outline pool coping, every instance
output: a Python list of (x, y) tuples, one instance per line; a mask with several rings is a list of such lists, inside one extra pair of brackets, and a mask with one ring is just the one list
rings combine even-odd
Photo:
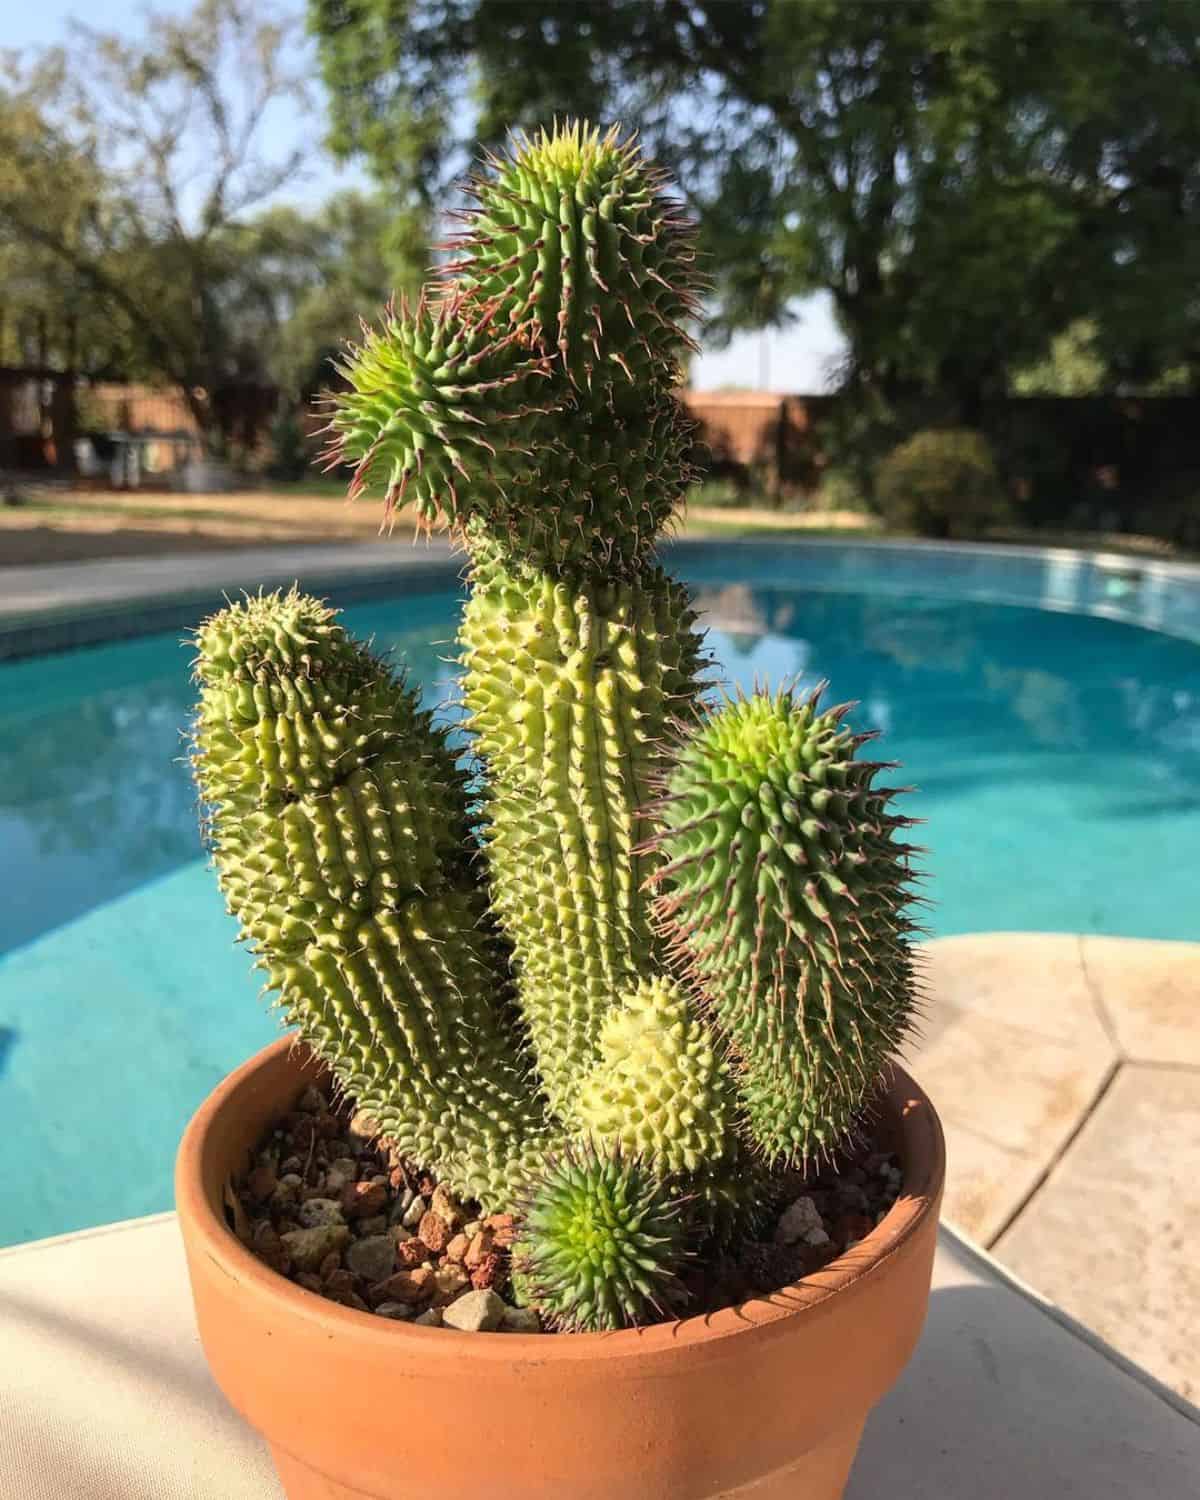
[[(339, 603), (352, 604), (395, 595), (398, 589), (423, 593), (459, 585), (463, 554), (437, 538), (417, 548), (384, 543), (266, 545), (250, 548), (19, 567), (0, 567), (0, 662), (192, 626), (231, 595), (247, 590), (285, 586), (301, 578), (309, 591), (336, 594)], [(907, 554), (985, 561), (1052, 563), (1126, 581), (1192, 588), (1200, 601), (1200, 564), (1065, 547), (846, 537), (817, 537), (775, 534), (668, 539), (662, 550), (667, 559), (769, 549), (773, 556), (854, 551), (885, 556)], [(1045, 599), (1024, 601), (986, 588), (963, 597), (1112, 618), (1200, 642), (1200, 623), (1183, 629), (1131, 619), (1128, 610), (1092, 601), (1081, 607)]]

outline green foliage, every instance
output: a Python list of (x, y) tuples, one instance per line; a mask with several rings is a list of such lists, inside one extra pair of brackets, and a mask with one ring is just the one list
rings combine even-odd
[(638, 1158), (584, 1151), (568, 1152), (550, 1164), (531, 1187), (513, 1257), (530, 1299), (551, 1326), (568, 1331), (606, 1331), (656, 1321), (667, 1313), (666, 1301), (679, 1290), (677, 1275), (686, 1255), (686, 1214), (659, 1175)]
[(724, 703), (686, 734), (668, 776), (657, 841), (665, 862), (655, 870), (656, 914), (676, 966), (704, 998), (737, 1059), (738, 1092), (750, 1138), (767, 1159), (796, 1164), (832, 1153), (854, 1128), (911, 1022), (913, 973), (909, 950), (910, 848), (897, 837), (909, 821), (888, 813), (891, 791), (873, 786), (880, 764), (855, 758), (864, 737), (855, 737), (843, 723), (846, 707), (818, 712), (816, 694), (804, 698), (785, 690)]
[(1012, 518), (1011, 512), (986, 439), (980, 433), (963, 429), (934, 429), (918, 433), (897, 447), (880, 464), (875, 475), (875, 503), (889, 527), (932, 537), (976, 537)]
[[(404, 150), (403, 170), (433, 192), (475, 137), (497, 146), (505, 130), (580, 111), (639, 122), (650, 145), (686, 186), (717, 288), (710, 311), (719, 330), (785, 324), (799, 295), (825, 288), (850, 346), (848, 383), (862, 397), (936, 391), (967, 407), (1043, 357), (1055, 337), (1081, 317), (1097, 320), (1099, 352), (1113, 379), (1145, 385), (1166, 368), (1195, 365), (1197, 314), (1191, 290), (1200, 237), (1196, 164), (1200, 159), (1200, 0), (1100, 5), (964, 0), (759, 0), (751, 6), (720, 0), (607, 0), (562, 21), (560, 0), (356, 0), (310, 0), (310, 17), (332, 99), (335, 146), (364, 156), (383, 183), (396, 179), (396, 149)], [(453, 80), (470, 71), (470, 98)]]
[[(617, 135), (566, 124), (494, 162), (439, 294), (393, 310), (349, 357), (333, 413), (333, 457), (356, 465), (354, 486), (449, 523), (468, 551), (470, 592), (459, 635), (465, 720), (474, 760), (471, 785), (413, 696), (311, 600), (292, 594), (231, 607), (201, 631), (197, 770), (221, 882), (284, 1010), (399, 1150), (495, 1208), (527, 1190), (517, 1274), (545, 1319), (564, 1328), (612, 1328), (663, 1315), (684, 1254), (746, 1228), (768, 1201), (763, 1162), (831, 1151), (854, 1127), (907, 1020), (910, 996), (902, 848), (847, 730), (785, 694), (717, 715), (675, 752), (676, 727), (695, 713), (705, 661), (687, 591), (654, 563), (654, 541), (689, 477), (674, 394), (691, 283), (689, 236), (637, 152)], [(689, 990), (670, 979), (648, 889), (678, 877), (678, 892), (660, 892), (659, 920), (693, 902), (668, 935), (676, 947), (697, 935)], [(717, 950), (707, 940), (716, 900), (732, 937)]]
[(0, 325), (0, 360), (30, 361), (93, 375), (175, 385), (214, 450), (227, 440), (217, 394), (231, 383), (277, 383), (291, 398), (308, 394), (328, 378), (328, 360), (358, 328), (358, 311), (416, 284), (427, 258), (427, 221), (417, 199), (344, 192), (310, 213), (277, 201), (277, 195), (297, 185), (316, 145), (276, 147), (275, 119), (287, 106), (306, 106), (307, 88), (293, 21), (277, 19), (269, 0), (197, 0), (182, 14), (149, 11), (136, 35), (77, 26), (69, 45), (21, 58), (0, 59), (0, 276), (6, 292)]

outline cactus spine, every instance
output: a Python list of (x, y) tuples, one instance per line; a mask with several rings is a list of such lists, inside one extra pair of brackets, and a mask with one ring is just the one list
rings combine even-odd
[(657, 1315), (686, 1253), (753, 1212), (769, 1168), (829, 1151), (856, 1126), (908, 1021), (912, 1000), (907, 845), (840, 715), (790, 693), (700, 709), (704, 658), (686, 590), (656, 564), (654, 544), (687, 485), (689, 432), (674, 394), (698, 288), (690, 231), (631, 141), (573, 124), (517, 142), (504, 160), (489, 159), (440, 285), (412, 306), (395, 308), (344, 360), (329, 457), (354, 468), (351, 488), (448, 524), (469, 553), (471, 593), (459, 632), (466, 725), (484, 776), (471, 795), (441, 736), (407, 690), (312, 601), (293, 594), (233, 605), (201, 631), (196, 761), (219, 877), (285, 1013), (400, 1150), (493, 1209), (526, 1203), (519, 1262), (541, 1310), (561, 1328), (607, 1328)]

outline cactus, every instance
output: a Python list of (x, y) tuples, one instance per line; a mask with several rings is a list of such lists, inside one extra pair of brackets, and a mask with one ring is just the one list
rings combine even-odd
[(749, 1135), (766, 1157), (797, 1165), (830, 1154), (849, 1137), (879, 1076), (903, 1039), (912, 1014), (913, 966), (908, 939), (914, 928), (906, 913), (912, 848), (897, 838), (910, 821), (887, 812), (894, 791), (873, 785), (881, 764), (854, 758), (871, 735), (854, 736), (843, 723), (849, 704), (819, 712), (820, 689), (804, 697), (792, 690), (732, 701), (684, 735), (666, 780), (655, 846), (664, 858), (653, 874), (659, 930), (668, 939), (675, 969), (690, 980), (737, 1057), (737, 1087)]
[(665, 1314), (664, 1302), (679, 1290), (677, 1274), (685, 1259), (687, 1221), (683, 1205), (674, 1199), (662, 1175), (643, 1159), (615, 1154), (606, 1156), (589, 1146), (550, 1162), (533, 1185), (522, 1212), (522, 1238), (514, 1247), (514, 1265), (526, 1295), (549, 1325), (568, 1331), (605, 1331), (657, 1320)]
[(753, 1221), (769, 1200), (771, 1171), (828, 1153), (855, 1130), (910, 1019), (914, 989), (907, 906), (910, 850), (843, 716), (791, 691), (702, 708), (705, 655), (687, 591), (658, 565), (654, 546), (688, 482), (689, 431), (674, 394), (698, 288), (690, 231), (631, 141), (568, 125), (490, 160), (438, 288), (396, 308), (344, 358), (329, 456), (354, 468), (351, 490), (448, 526), (468, 553), (470, 592), (459, 635), (465, 722), (480, 776), (469, 783), (414, 694), (316, 603), (292, 592), (230, 606), (200, 631), (195, 762), (219, 879), (285, 1015), (397, 1149), (491, 1211), (524, 1205), (517, 1269), (546, 1319), (561, 1328), (608, 1328), (657, 1316), (674, 1301), (683, 1257)]

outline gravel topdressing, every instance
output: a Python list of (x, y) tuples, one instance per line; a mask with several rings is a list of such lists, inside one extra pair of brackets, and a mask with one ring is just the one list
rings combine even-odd
[[(514, 1304), (510, 1284), (510, 1250), (515, 1232), (512, 1214), (479, 1215), (477, 1204), (458, 1202), (430, 1173), (414, 1168), (376, 1140), (374, 1123), (312, 1085), (298, 1097), (294, 1109), (258, 1143), (249, 1168), (226, 1188), (226, 1215), (235, 1234), (262, 1262), (306, 1289), (341, 1304), (388, 1319), (475, 1331), (540, 1332), (537, 1312)], [(763, 1237), (691, 1263), (682, 1275), (676, 1310), (682, 1315), (713, 1310), (778, 1290), (823, 1267), (857, 1243), (882, 1219), (900, 1192), (902, 1177), (897, 1157), (868, 1145), (853, 1158), (813, 1174), (783, 1173), (769, 1187), (776, 1210)]]

